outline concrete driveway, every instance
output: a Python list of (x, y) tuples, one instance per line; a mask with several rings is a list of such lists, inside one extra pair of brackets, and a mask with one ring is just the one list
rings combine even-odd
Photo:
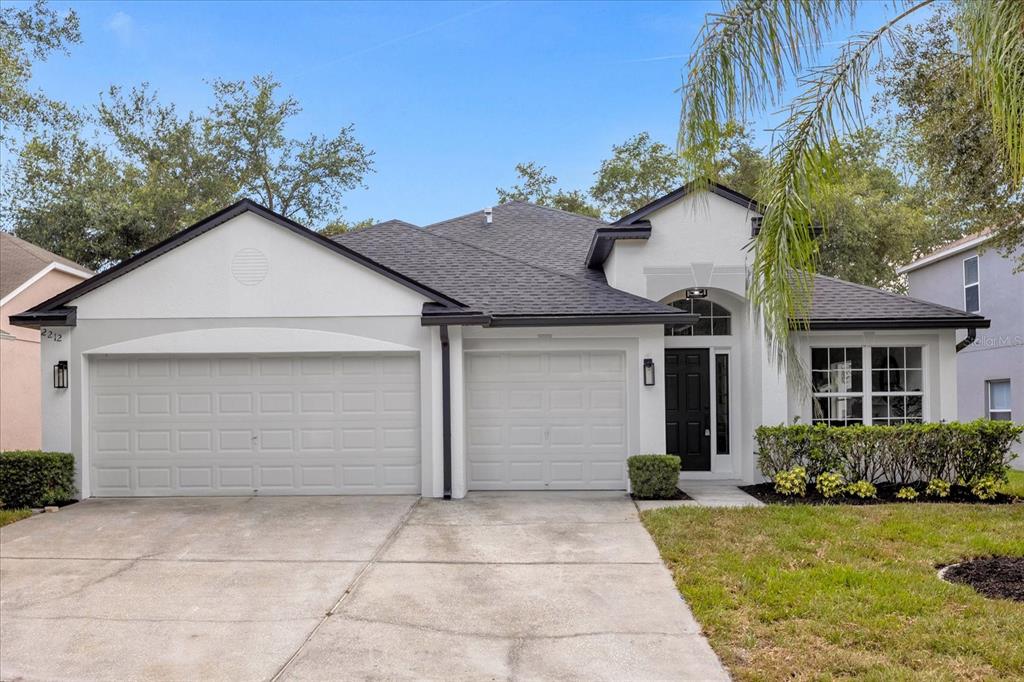
[(452, 502), (401, 497), (314, 497), (115, 500), (90, 500), (53, 514), (38, 516), (0, 529), (0, 679), (402, 679), (726, 679), (726, 675), (678, 594), (629, 498), (617, 493), (492, 493)]

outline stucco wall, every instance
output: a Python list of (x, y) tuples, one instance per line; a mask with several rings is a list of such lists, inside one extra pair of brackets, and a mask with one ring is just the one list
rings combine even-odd
[[(957, 419), (970, 420), (987, 416), (986, 381), (1007, 379), (1011, 381), (1013, 419), (1019, 423), (1024, 422), (1024, 273), (1014, 273), (1014, 260), (1003, 256), (994, 249), (979, 250), (975, 248), (955, 254), (908, 273), (909, 292), (912, 296), (960, 309), (964, 307), (963, 290), (963, 260), (975, 255), (979, 256), (980, 313), (991, 320), (991, 328), (977, 330), (977, 341), (956, 356), (958, 393)], [(1019, 456), (1014, 465), (1024, 469), (1024, 457)], [(1024, 444), (1017, 447), (1018, 454), (1024, 454)]]
[(40, 333), (36, 330), (12, 326), (8, 317), (22, 312), (80, 282), (83, 278), (54, 269), (48, 272), (28, 287), (0, 306), (0, 450), (39, 449), (43, 444), (41, 429), (42, 392), (53, 385), (51, 377), (48, 384), (40, 385)]

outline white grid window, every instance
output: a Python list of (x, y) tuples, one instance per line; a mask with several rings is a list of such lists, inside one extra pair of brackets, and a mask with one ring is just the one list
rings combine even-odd
[(812, 376), (813, 406), (812, 422), (817, 423), (824, 423), (835, 426), (843, 426), (863, 423), (863, 408), (864, 402), (863, 383), (863, 350), (859, 347), (833, 347), (831, 348), (812, 348)]
[(923, 421), (923, 388), (922, 351), (921, 347), (872, 347), (871, 352), (871, 360), (872, 424), (898, 424)]
[[(866, 347), (811, 347), (812, 401), (812, 422), (840, 426), (859, 424), (899, 424), (923, 421), (923, 368), (922, 347), (906, 346)], [(865, 369), (864, 360), (866, 354), (870, 360), (870, 366)]]
[(964, 308), (966, 312), (976, 313), (980, 311), (980, 291), (979, 260), (977, 256), (967, 257), (963, 262), (964, 286)]
[(1009, 379), (995, 380), (985, 382), (987, 386), (988, 415), (989, 419), (1009, 421), (1012, 420), (1011, 405), (1011, 384)]

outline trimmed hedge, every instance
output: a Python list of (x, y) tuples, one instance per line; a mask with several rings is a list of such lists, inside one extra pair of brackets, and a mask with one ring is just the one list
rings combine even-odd
[(645, 499), (658, 499), (671, 498), (676, 494), (681, 461), (678, 456), (663, 454), (645, 454), (628, 457), (627, 463), (632, 493), (636, 498)]
[(893, 426), (851, 426), (839, 427), (801, 424), (758, 427), (755, 432), (759, 468), (765, 477), (772, 479), (779, 473), (798, 466), (805, 468), (810, 481), (827, 472), (839, 473), (848, 481), (883, 482), (897, 484), (938, 480), (969, 485), (988, 476), (1004, 482), (1013, 454), (1010, 447), (1021, 438), (1024, 427), (1011, 422), (980, 419), (972, 422), (928, 423)]
[(33, 451), (7, 451), (0, 453), (0, 506), (9, 508), (40, 507), (73, 500), (77, 492), (74, 483), (74, 456), (68, 453)]

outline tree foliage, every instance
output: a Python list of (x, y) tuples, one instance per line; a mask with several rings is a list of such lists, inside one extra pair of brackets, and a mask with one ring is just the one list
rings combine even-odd
[[(969, 60), (958, 38), (956, 16), (950, 8), (940, 6), (927, 21), (907, 29), (902, 49), (883, 62), (877, 74), (882, 91), (876, 98), (876, 107), (885, 118), (887, 142), (893, 147), (891, 157), (912, 177), (925, 197), (930, 218), (949, 229), (942, 237), (952, 239), (984, 229), (1001, 226), (994, 244), (1010, 251), (1024, 243), (1024, 191), (1013, 184), (1002, 142), (993, 129), (993, 121), (981, 93), (970, 85)], [(1018, 266), (1024, 266), (1023, 251), (1018, 254)]]
[(680, 186), (683, 180), (683, 168), (678, 154), (663, 143), (652, 140), (646, 131), (630, 138), (620, 145), (613, 146), (611, 158), (604, 160), (596, 174), (596, 180), (590, 191), (591, 195), (599, 204), (604, 214), (621, 217), (634, 211)]
[(257, 75), (249, 81), (214, 80), (212, 84), (216, 100), (208, 120), (213, 145), (240, 187), (241, 193), (254, 198), (272, 210), (306, 224), (317, 224), (334, 217), (341, 208), (341, 199), (346, 191), (362, 186), (363, 179), (372, 169), (372, 153), (355, 139), (353, 125), (344, 126), (333, 138), (313, 134), (302, 140), (289, 138), (285, 131), (287, 123), (302, 112), (299, 103), (292, 96), (276, 97), (280, 84), (269, 75)]
[(518, 163), (515, 169), (520, 182), (509, 188), (496, 188), (499, 204), (515, 201), (525, 201), (591, 217), (600, 217), (600, 210), (588, 201), (587, 197), (581, 192), (577, 190), (568, 191), (555, 188), (558, 181), (555, 176), (547, 174), (545, 167), (534, 162)]
[[(811, 277), (819, 262), (812, 229), (819, 218), (813, 210), (827, 188), (838, 179), (835, 151), (840, 138), (863, 127), (861, 88), (887, 48), (900, 49), (897, 33), (902, 22), (933, 1), (895, 2), (895, 15), (876, 29), (850, 38), (829, 65), (807, 67), (819, 58), (832, 29), (853, 18), (860, 4), (857, 0), (735, 0), (724, 3), (723, 12), (709, 14), (685, 69), (678, 143), (692, 178), (712, 175), (726, 122), (767, 112), (785, 103), (783, 120), (769, 155), (771, 165), (757, 197), (766, 211), (755, 246), (749, 295), (761, 313), (766, 332), (780, 356), (786, 354), (792, 322), (808, 319)], [(1024, 180), (1024, 62), (1024, 4), (1016, 0), (960, 0), (958, 19), (971, 57), (968, 69), (971, 83), (986, 105), (1015, 188)], [(787, 103), (787, 86), (796, 76), (799, 93)]]
[(288, 138), (284, 127), (301, 111), (293, 98), (276, 98), (277, 83), (271, 77), (256, 77), (250, 82), (214, 83), (215, 103), (208, 112), (180, 114), (173, 105), (164, 103), (145, 85), (127, 91), (113, 86), (95, 107), (76, 120), (32, 136), (18, 151), (3, 191), (9, 222), (19, 236), (96, 270), (125, 259), (162, 240), (242, 196), (248, 196), (297, 221), (311, 224), (338, 223), (341, 193), (359, 184), (371, 167), (372, 154), (354, 140), (351, 125), (329, 140), (314, 135), (302, 141)]
[(0, 8), (0, 146), (10, 147), (12, 133), (17, 130), (24, 132), (65, 119), (72, 115), (66, 107), (38, 92), (31, 92), (28, 88), (34, 62), (43, 61), (55, 52), (67, 52), (70, 45), (81, 42), (78, 15), (70, 10), (62, 14), (47, 6), (43, 0), (38, 0), (28, 7), (8, 4)]

